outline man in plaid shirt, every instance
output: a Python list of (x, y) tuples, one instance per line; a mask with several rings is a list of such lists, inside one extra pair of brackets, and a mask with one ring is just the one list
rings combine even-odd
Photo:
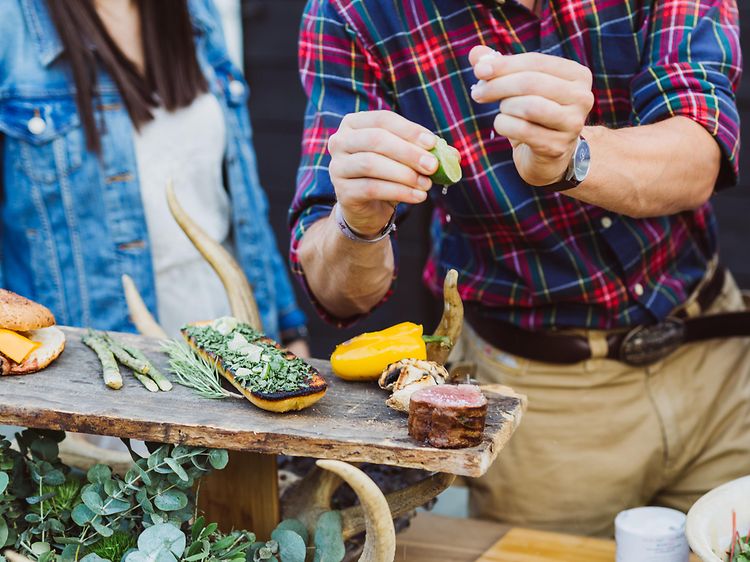
[[(368, 312), (387, 297), (397, 269), (396, 239), (390, 226), (411, 205), (433, 201), (432, 252), (424, 273), (428, 286), (438, 294), (447, 269), (458, 268), (468, 323), (462, 342), (464, 359), (477, 362), (479, 379), (507, 384), (529, 396), (529, 409), (517, 432), (487, 476), (472, 483), (472, 512), (516, 524), (596, 534), (610, 533), (614, 515), (621, 509), (653, 502), (686, 510), (702, 492), (749, 470), (750, 451), (750, 348), (732, 313), (745, 309), (731, 275), (718, 265), (715, 217), (708, 201), (713, 191), (736, 183), (740, 128), (734, 96), (741, 70), (736, 0), (482, 0), (309, 0), (299, 37), (301, 77), (309, 99), (296, 199), (291, 209), (293, 266), (322, 314), (345, 324)], [(443, 137), (462, 155), (463, 181), (445, 191), (433, 187), (435, 133)], [(695, 325), (709, 314), (721, 314), (720, 330)]]

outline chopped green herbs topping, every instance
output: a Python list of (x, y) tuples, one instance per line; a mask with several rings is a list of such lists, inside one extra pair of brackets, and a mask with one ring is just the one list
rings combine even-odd
[(312, 381), (311, 367), (300, 358), (289, 359), (284, 357), (284, 352), (269, 342), (260, 341), (264, 335), (246, 324), (229, 322), (225, 319), (219, 319), (212, 324), (200, 326), (188, 325), (183, 328), (184, 333), (195, 341), (200, 348), (219, 357), (227, 368), (232, 371), (236, 382), (252, 392), (262, 393), (293, 392), (307, 387)]

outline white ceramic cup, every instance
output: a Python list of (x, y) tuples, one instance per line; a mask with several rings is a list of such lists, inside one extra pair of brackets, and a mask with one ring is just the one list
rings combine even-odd
[(616, 556), (616, 562), (689, 562), (689, 548), (685, 533), (686, 515), (679, 511), (660, 507), (641, 507), (624, 511), (618, 514), (615, 520)]

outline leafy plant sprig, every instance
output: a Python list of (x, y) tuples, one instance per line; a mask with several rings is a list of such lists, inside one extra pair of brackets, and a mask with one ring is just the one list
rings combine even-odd
[(340, 515), (336, 512), (323, 513), (311, 540), (303, 524), (295, 520), (282, 521), (268, 542), (257, 542), (254, 534), (247, 531), (219, 532), (217, 525), (195, 515), (195, 483), (211, 470), (223, 469), (228, 461), (227, 451), (183, 446), (150, 445), (148, 457), (141, 457), (131, 450), (134, 461), (132, 468), (122, 477), (114, 474), (108, 466), (96, 465), (85, 474), (72, 470), (60, 461), (58, 443), (65, 437), (62, 432), (26, 430), (16, 437), (20, 451), (11, 450), (9, 441), (0, 441), (0, 537), (5, 540), (3, 545), (19, 551), (34, 562), (280, 562), (324, 562), (340, 562), (344, 555)]
[(236, 398), (244, 398), (240, 395), (229, 391), (223, 388), (216, 363), (195, 352), (188, 346), (175, 340), (168, 340), (162, 344), (164, 351), (168, 354), (170, 371), (174, 376), (178, 384), (191, 388), (203, 397), (213, 399)]

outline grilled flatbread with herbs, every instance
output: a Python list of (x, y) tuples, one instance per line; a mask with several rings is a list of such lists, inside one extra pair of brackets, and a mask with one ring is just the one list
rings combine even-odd
[(317, 370), (295, 355), (253, 328), (230, 317), (226, 317), (210, 322), (195, 323), (184, 326), (181, 331), (190, 347), (217, 364), (218, 371), (253, 404), (267, 411), (284, 412), (307, 408), (322, 398), (328, 386)]

